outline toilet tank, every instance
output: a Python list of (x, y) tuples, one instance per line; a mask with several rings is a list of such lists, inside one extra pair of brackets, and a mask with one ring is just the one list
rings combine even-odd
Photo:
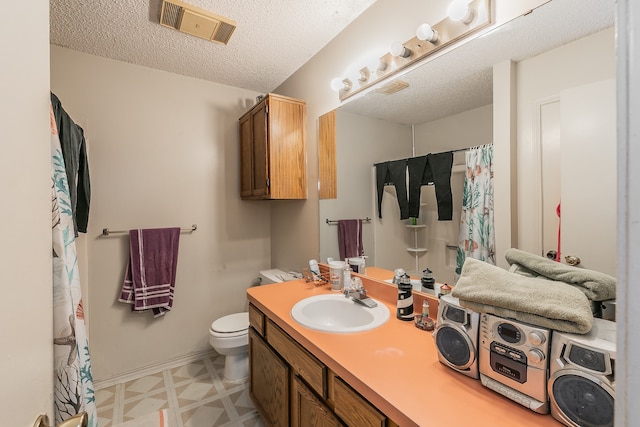
[(261, 284), (265, 284), (280, 283), (285, 281), (294, 280), (298, 278), (294, 275), (288, 272), (286, 272), (280, 269), (270, 269), (268, 270), (264, 270), (260, 271)]

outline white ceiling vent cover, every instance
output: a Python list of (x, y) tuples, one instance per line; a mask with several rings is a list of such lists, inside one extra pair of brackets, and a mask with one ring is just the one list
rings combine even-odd
[(163, 0), (160, 19), (160, 24), (167, 27), (173, 28), (185, 33), (218, 43), (226, 45), (236, 27), (236, 22), (231, 20), (177, 0)]

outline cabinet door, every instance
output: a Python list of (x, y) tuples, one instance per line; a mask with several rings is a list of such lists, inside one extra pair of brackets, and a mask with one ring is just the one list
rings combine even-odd
[(251, 115), (247, 114), (241, 118), (239, 123), (240, 127), (240, 168), (241, 174), (240, 179), (241, 185), (240, 192), (242, 197), (251, 197), (253, 185), (252, 180), (253, 159), (252, 161), (253, 144), (251, 119)]
[(334, 407), (335, 412), (348, 426), (361, 427), (385, 427), (387, 423), (386, 417), (339, 378), (334, 377)]
[(253, 163), (252, 165), (253, 171), (252, 196), (264, 196), (269, 194), (269, 185), (268, 180), (270, 175), (269, 166), (269, 152), (268, 129), (267, 104), (265, 99), (262, 105), (254, 110), (251, 114), (253, 146)]
[(295, 376), (293, 382), (293, 389), (291, 405), (292, 427), (338, 427), (344, 425), (333, 413), (326, 404), (317, 397), (298, 376)]
[(266, 425), (274, 427), (287, 427), (289, 423), (289, 367), (270, 348), (254, 330), (250, 327), (249, 334), (250, 382), (250, 395), (256, 407), (264, 419)]

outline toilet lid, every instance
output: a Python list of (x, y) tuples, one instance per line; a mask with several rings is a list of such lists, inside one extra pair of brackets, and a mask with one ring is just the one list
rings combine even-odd
[(214, 321), (211, 325), (211, 330), (215, 332), (222, 333), (230, 333), (243, 331), (248, 329), (249, 325), (249, 316), (248, 312), (244, 312), (240, 313), (236, 313), (224, 316)]

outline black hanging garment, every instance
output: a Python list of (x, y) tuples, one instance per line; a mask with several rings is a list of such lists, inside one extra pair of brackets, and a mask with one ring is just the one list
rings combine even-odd
[(381, 206), (385, 185), (394, 185), (396, 189), (398, 203), (400, 210), (400, 219), (405, 219), (409, 218), (409, 206), (407, 196), (406, 172), (407, 164), (406, 160), (397, 160), (376, 164), (376, 181), (378, 201), (378, 216), (382, 219)]
[(452, 220), (453, 209), (451, 185), (450, 181), (453, 162), (453, 152), (446, 152), (435, 154), (429, 154), (425, 156), (410, 158), (408, 160), (409, 184), (408, 217), (419, 217), (420, 205), (420, 190), (422, 185), (435, 185), (435, 191), (439, 221)]
[(85, 140), (82, 128), (74, 123), (62, 107), (61, 103), (55, 94), (51, 93), (51, 101), (61, 146), (70, 194), (72, 214), (74, 223), (74, 230), (76, 237), (79, 232), (87, 233), (90, 199), (90, 183)]

